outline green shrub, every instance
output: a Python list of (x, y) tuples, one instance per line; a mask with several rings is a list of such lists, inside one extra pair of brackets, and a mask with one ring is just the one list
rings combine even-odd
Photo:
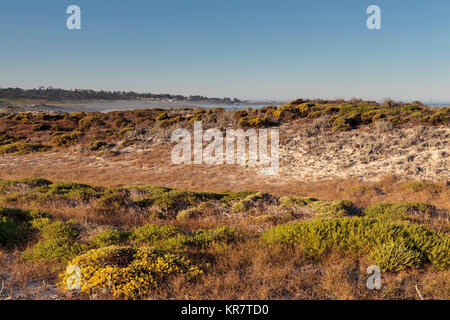
[(431, 245), (428, 253), (427, 258), (433, 266), (434, 266), (438, 269), (443, 270), (448, 269), (450, 265), (450, 257), (449, 253), (450, 243), (450, 238), (447, 236), (442, 236), (440, 240), (435, 242)]
[(51, 218), (52, 217), (48, 214), (38, 209), (31, 209), (27, 210), (27, 213), (31, 219)]
[(145, 198), (144, 199), (134, 200), (133, 203), (136, 206), (140, 208), (146, 208), (152, 206), (153, 202), (151, 199)]
[(150, 245), (155, 248), (165, 250), (177, 250), (184, 249), (189, 247), (204, 248), (214, 243), (230, 243), (239, 239), (239, 233), (234, 229), (227, 227), (220, 227), (215, 229), (203, 230), (199, 230), (190, 234), (183, 234), (178, 228), (171, 226), (157, 226), (152, 224), (148, 224), (134, 230), (131, 235), (130, 239), (137, 243), (144, 243)]
[(336, 218), (354, 215), (357, 211), (352, 202), (347, 200), (338, 200), (334, 201), (312, 201), (306, 205), (316, 211), (317, 215), (320, 217)]
[(399, 220), (408, 218), (408, 214), (419, 212), (426, 214), (431, 214), (437, 209), (433, 206), (428, 204), (422, 203), (379, 203), (367, 207), (364, 211), (365, 215), (372, 218), (381, 219)]
[(30, 233), (30, 227), (29, 223), (16, 220), (9, 217), (3, 216), (0, 215), (0, 246), (9, 247), (13, 247), (23, 245), (26, 241)]
[(42, 152), (47, 151), (51, 149), (51, 147), (43, 145), (39, 143), (18, 142), (14, 142), (14, 143), (3, 145), (0, 146), (0, 155), (8, 154), (17, 155), (23, 155), (35, 152)]
[(40, 218), (32, 221), (32, 226), (40, 231), (43, 239), (64, 239), (73, 240), (77, 237), (79, 233), (77, 224), (71, 221), (69, 222), (65, 222), (58, 220), (53, 220), (49, 218)]
[(319, 201), (317, 199), (308, 197), (300, 197), (286, 196), (280, 198), (279, 201), (280, 202), (282, 206), (286, 207), (301, 206), (305, 206), (313, 202)]
[(404, 245), (395, 243), (394, 241), (389, 243), (384, 243), (379, 246), (375, 247), (370, 256), (372, 260), (383, 272), (392, 271), (399, 271), (408, 268), (420, 268), (424, 262), (424, 258), (420, 252), (413, 249), (407, 249)]
[(169, 213), (173, 212), (177, 212), (199, 204), (201, 202), (209, 200), (213, 200), (220, 199), (221, 195), (213, 193), (197, 192), (191, 191), (177, 190), (166, 188), (147, 186), (140, 189), (148, 193), (148, 197), (152, 202), (153, 205)]
[(231, 204), (232, 202), (239, 201), (253, 194), (255, 194), (258, 192), (250, 191), (232, 192), (228, 191), (226, 192), (225, 192), (221, 195), (220, 200), (223, 203), (227, 205)]
[(326, 219), (301, 222), (296, 222), (278, 226), (263, 232), (261, 239), (269, 245), (300, 245), (306, 254), (319, 259), (333, 248), (343, 251), (372, 253), (376, 248), (390, 243), (394, 243), (399, 246), (401, 245), (408, 249), (417, 251), (424, 257), (424, 261), (440, 269), (447, 269), (450, 265), (450, 260), (445, 252), (448, 252), (450, 236), (442, 233), (437, 233), (424, 227), (405, 222), (397, 222), (390, 220), (373, 219), (364, 217)]
[(218, 227), (218, 228), (207, 230), (199, 230), (187, 237), (181, 239), (181, 243), (183, 246), (203, 248), (208, 246), (213, 243), (231, 243), (237, 241), (240, 237), (238, 232), (234, 229), (229, 227)]
[(265, 117), (263, 118), (255, 118), (251, 119), (248, 121), (248, 125), (251, 127), (261, 128), (264, 127), (268, 127), (266, 126), (270, 125), (270, 121)]
[(359, 186), (353, 187), (348, 189), (347, 192), (351, 193), (364, 194), (372, 192), (377, 192), (377, 189), (371, 186), (365, 185), (361, 185)]
[(55, 238), (53, 239), (42, 240), (36, 244), (36, 245), (29, 249), (24, 252), (21, 257), (21, 260), (32, 262), (55, 262), (62, 263), (66, 262), (82, 252), (88, 248), (78, 243), (65, 238)]
[(114, 119), (113, 122), (116, 128), (122, 128), (130, 124), (130, 120), (127, 119), (122, 116), (119, 117)]
[(246, 202), (239, 202), (232, 205), (232, 211), (236, 213), (240, 212), (244, 212), (249, 210), (250, 209)]
[(26, 179), (13, 180), (9, 180), (1, 181), (1, 184), (10, 186), (13, 185), (26, 185), (31, 188), (33, 188), (41, 186), (47, 186), (51, 184), (52, 184), (52, 182), (45, 179), (37, 178), (24, 178)]
[(197, 216), (201, 215), (201, 213), (198, 208), (191, 208), (180, 211), (179, 214), (178, 212), (176, 219), (179, 221), (185, 221), (193, 218)]
[(366, 124), (369, 124), (373, 122), (374, 116), (378, 114), (378, 111), (376, 110), (372, 110), (367, 112), (366, 112), (361, 115), (361, 121)]
[(0, 217), (6, 217), (11, 218), (17, 221), (28, 221), (30, 220), (30, 216), (28, 212), (20, 209), (12, 208), (0, 208)]
[(409, 104), (407, 105), (403, 107), (402, 106), (402, 110), (406, 111), (408, 113), (413, 113), (417, 111), (421, 111), (422, 110), (421, 107), (418, 106), (413, 104)]
[(315, 111), (310, 113), (309, 113), (307, 117), (313, 119), (314, 119), (318, 118), (322, 116), (322, 112), (320, 111)]
[(428, 122), (435, 125), (443, 123), (444, 124), (448, 124), (450, 121), (450, 107), (445, 107), (447, 108), (442, 108), (438, 111), (437, 111), (432, 115), (428, 118)]
[(57, 146), (68, 146), (76, 144), (82, 136), (84, 134), (81, 132), (71, 132), (73, 133), (56, 134), (51, 140), (51, 142)]
[(253, 193), (245, 197), (245, 198), (234, 204), (233, 203), (232, 210), (234, 212), (245, 212), (249, 210), (253, 207), (255, 206), (255, 202), (259, 200), (268, 200), (271, 196), (268, 194), (257, 192), (258, 193)]
[(182, 233), (178, 228), (171, 226), (159, 226), (152, 224), (147, 224), (143, 226), (135, 229), (134, 229), (131, 235), (131, 239), (136, 242), (141, 243), (146, 243), (151, 244), (158, 241), (164, 240), (175, 237)]
[(104, 141), (94, 140), (96, 141), (92, 141), (90, 146), (90, 150), (92, 151), (96, 151), (103, 147), (108, 145), (108, 143)]
[(168, 119), (168, 114), (165, 112), (160, 113), (157, 117), (156, 115), (155, 120), (160, 121)]
[(266, 127), (271, 124), (270, 123), (269, 119), (267, 117), (261, 118), (258, 117), (254, 118), (247, 117), (243, 117), (238, 120), (238, 126), (241, 127), (252, 127), (259, 128)]
[(127, 208), (129, 200), (128, 192), (126, 189), (118, 188), (111, 188), (106, 190), (95, 202), (94, 205), (97, 209), (105, 211), (111, 210), (116, 211)]
[(45, 123), (37, 123), (32, 125), (32, 130), (35, 131), (46, 131), (51, 129), (51, 126), (49, 124)]
[(65, 222), (58, 220), (54, 220), (47, 218), (39, 218), (41, 219), (36, 219), (31, 222), (32, 226), (40, 231), (41, 239), (38, 243), (31, 248), (26, 250), (20, 258), (25, 261), (42, 262), (55, 262), (62, 263), (67, 261), (88, 248), (88, 247), (75, 241), (79, 234), (78, 227), (73, 221)]
[(105, 126), (105, 122), (100, 118), (102, 114), (89, 114), (79, 120), (78, 125), (79, 129), (82, 131), (86, 130), (92, 127), (103, 127)]
[(362, 123), (361, 115), (359, 111), (357, 110), (350, 112), (346, 117), (346, 122), (352, 127), (356, 127)]
[(351, 125), (345, 117), (338, 117), (333, 123), (332, 131), (348, 131), (352, 129)]
[(41, 191), (46, 192), (48, 196), (56, 195), (60, 195), (68, 199), (74, 199), (87, 200), (93, 197), (97, 197), (99, 194), (99, 190), (90, 186), (83, 184), (67, 182), (57, 182), (59, 183), (54, 183), (46, 188), (42, 188)]
[(33, 209), (26, 210), (6, 208), (0, 208), (0, 246), (13, 247), (25, 244), (32, 234), (34, 219), (38, 219), (49, 216), (47, 214), (39, 210)]
[(185, 120), (185, 118), (180, 116), (178, 116), (171, 118), (167, 118), (160, 120), (158, 120), (158, 125), (160, 128), (164, 128), (169, 127), (169, 126), (179, 122), (183, 120)]
[(328, 115), (339, 112), (340, 109), (334, 106), (329, 106), (325, 108), (324, 113)]
[(90, 242), (96, 247), (104, 247), (118, 244), (123, 242), (127, 240), (130, 234), (129, 232), (124, 232), (119, 230), (108, 228), (99, 232), (93, 237), (91, 238)]
[(382, 113), (377, 113), (373, 116), (372, 121), (374, 123), (382, 119), (386, 118), (386, 115)]
[(442, 187), (436, 184), (432, 183), (415, 182), (411, 182), (404, 185), (405, 190), (406, 189), (410, 189), (414, 191), (414, 192), (418, 192), (426, 190), (431, 192), (434, 193), (438, 193), (442, 192)]
[(11, 144), (18, 141), (20, 139), (17, 137), (11, 136), (6, 133), (6, 131), (2, 130), (0, 130), (0, 146), (5, 145)]

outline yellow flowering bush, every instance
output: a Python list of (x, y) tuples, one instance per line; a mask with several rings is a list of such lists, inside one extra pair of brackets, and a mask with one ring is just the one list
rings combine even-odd
[(100, 291), (105, 291), (116, 297), (127, 299), (135, 299), (146, 296), (156, 287), (162, 284), (171, 276), (178, 274), (184, 274), (188, 279), (192, 279), (204, 273), (201, 269), (183, 256), (165, 251), (159, 251), (149, 248), (136, 249), (129, 247), (110, 246), (104, 248), (91, 250), (88, 252), (75, 258), (70, 262), (65, 272), (60, 275), (61, 281), (60, 286), (66, 290), (70, 289), (69, 283), (74, 279), (75, 273), (73, 266), (78, 267), (80, 272), (80, 290), (87, 293), (92, 293)]

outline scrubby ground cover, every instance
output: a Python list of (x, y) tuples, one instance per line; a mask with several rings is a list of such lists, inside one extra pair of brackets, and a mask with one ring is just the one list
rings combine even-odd
[[(157, 186), (100, 187), (77, 183), (33, 179), (0, 180), (0, 282), (4, 284), (0, 298), (48, 298), (47, 291), (52, 290), (51, 297), (63, 299), (144, 299), (149, 298), (182, 299), (190, 298), (205, 299), (219, 298), (224, 299), (418, 299), (417, 289), (427, 299), (448, 299), (450, 295), (449, 271), (450, 261), (450, 222), (447, 209), (421, 202), (377, 203), (364, 206), (344, 199), (326, 200), (311, 197), (279, 196), (255, 191), (233, 192), (209, 192), (189, 191)], [(366, 267), (377, 264), (382, 270), (382, 290), (369, 290), (365, 285)], [(409, 182), (401, 185), (412, 192), (443, 193), (446, 187), (438, 184)], [(349, 193), (371, 193), (374, 186), (351, 187)], [(80, 290), (69, 290), (78, 284)]]
[(363, 125), (374, 125), (381, 122), (386, 128), (411, 124), (421, 124), (433, 126), (450, 124), (450, 108), (432, 108), (424, 106), (420, 102), (403, 103), (387, 100), (380, 104), (375, 102), (358, 100), (346, 101), (306, 100), (298, 99), (280, 107), (271, 106), (262, 108), (239, 110), (226, 110), (221, 108), (199, 109), (190, 108), (165, 110), (161, 109), (154, 109), (106, 112), (85, 112), (56, 114), (36, 113), (0, 113), (0, 154), (21, 154), (44, 151), (54, 148), (65, 148), (75, 145), (83, 146), (87, 152), (116, 152), (119, 147), (125, 148), (132, 145), (166, 141), (175, 127), (190, 128), (194, 121), (202, 121), (205, 128), (211, 127), (222, 128), (259, 128), (277, 126), (302, 119), (309, 121), (318, 118), (324, 119), (330, 124), (329, 131), (348, 131)]

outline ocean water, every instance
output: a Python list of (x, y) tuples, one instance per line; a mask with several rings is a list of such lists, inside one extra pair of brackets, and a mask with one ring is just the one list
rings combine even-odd
[(431, 106), (445, 107), (449, 107), (450, 106), (450, 102), (443, 102), (433, 103), (432, 101)]

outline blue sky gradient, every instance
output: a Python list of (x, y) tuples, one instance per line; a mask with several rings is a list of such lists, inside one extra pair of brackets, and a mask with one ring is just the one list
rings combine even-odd
[[(293, 99), (299, 97), (343, 98), (358, 97), (369, 99), (393, 98), (406, 100), (439, 101), (450, 101), (450, 0), (370, 0), (167, 0), (48, 0), (32, 1), (16, 0), (0, 2), (0, 86), (30, 88), (39, 86), (143, 91), (257, 99)], [(66, 8), (72, 4), (80, 5), (82, 12), (82, 30), (72, 32), (66, 28)], [(380, 5), (382, 12), (382, 30), (371, 31), (366, 28), (366, 8), (372, 4)]]

